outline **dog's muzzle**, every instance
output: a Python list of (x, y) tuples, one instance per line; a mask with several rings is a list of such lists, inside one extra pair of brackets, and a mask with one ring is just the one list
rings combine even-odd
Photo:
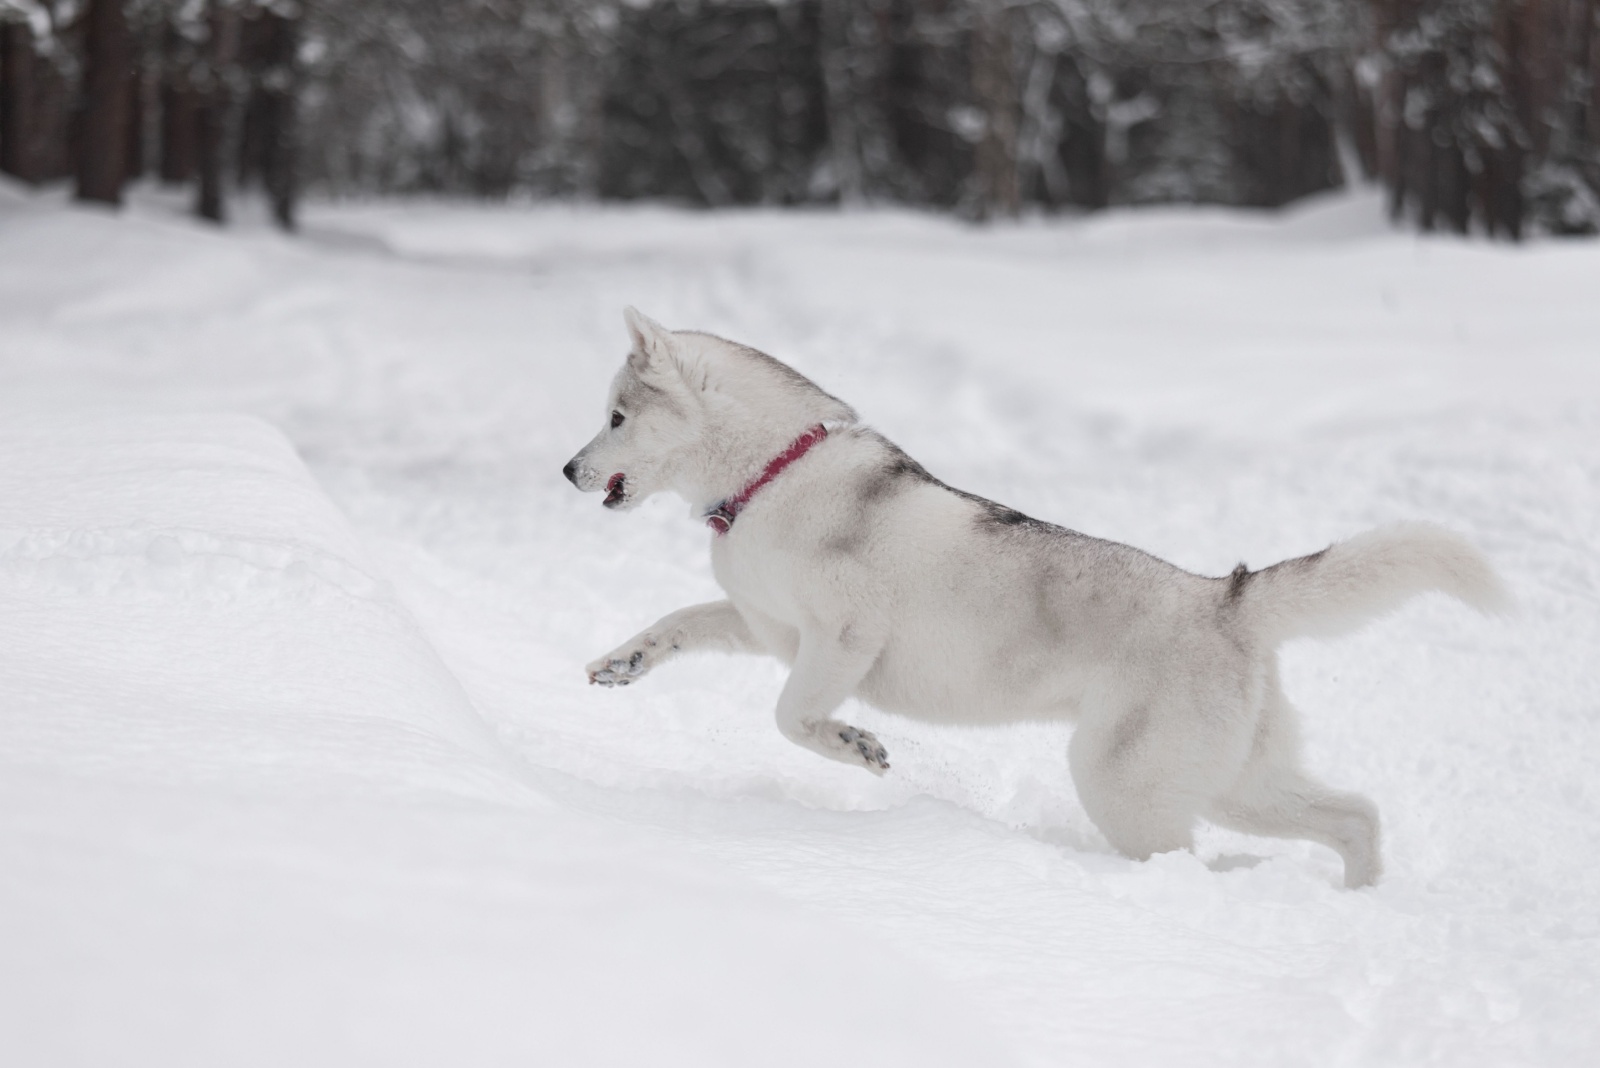
[(592, 468), (580, 465), (581, 454), (567, 463), (562, 469), (563, 476), (582, 492), (605, 491), (605, 496), (602, 503), (608, 508), (615, 508), (626, 501), (628, 487), (625, 473), (619, 472), (613, 474), (601, 485), (596, 484), (596, 476)]

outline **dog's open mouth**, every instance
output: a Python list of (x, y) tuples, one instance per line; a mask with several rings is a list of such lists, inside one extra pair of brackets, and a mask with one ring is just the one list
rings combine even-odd
[(603, 505), (609, 508), (614, 507), (625, 499), (625, 474), (617, 473), (610, 478), (606, 486), (607, 492)]

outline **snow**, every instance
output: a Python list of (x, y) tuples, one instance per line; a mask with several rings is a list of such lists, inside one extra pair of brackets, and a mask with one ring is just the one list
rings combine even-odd
[[(1600, 739), (1600, 246), (1543, 242), (1516, 248), (1391, 233), (1370, 194), (1327, 199), (1279, 216), (1169, 209), (983, 228), (907, 213), (676, 212), (668, 209), (398, 202), (313, 206), (297, 240), (250, 223), (214, 231), (148, 190), (119, 218), (5, 185), (0, 203), (0, 1054), (4, 1064), (983, 1064), (1581, 1064), (1600, 1053), (1600, 794), (1591, 772)], [(1522, 602), (1509, 622), (1427, 598), (1349, 640), (1285, 647), (1285, 685), (1304, 711), (1310, 764), (1331, 782), (1371, 794), (1385, 817), (1388, 875), (1371, 891), (1340, 890), (1337, 857), (1320, 847), (1203, 829), (1196, 852), (1136, 863), (1113, 854), (1077, 804), (1065, 766), (1066, 727), (947, 730), (851, 708), (891, 749), (885, 780), (819, 760), (779, 738), (769, 715), (783, 673), (761, 660), (686, 660), (620, 692), (585, 686), (580, 665), (669, 609), (714, 596), (702, 528), (666, 499), (618, 517), (566, 485), (559, 467), (597, 429), (629, 302), (669, 325), (705, 328), (761, 347), (818, 378), (948, 482), (1211, 574), (1304, 552), (1383, 520), (1428, 519), (1459, 529), (1488, 552)]]

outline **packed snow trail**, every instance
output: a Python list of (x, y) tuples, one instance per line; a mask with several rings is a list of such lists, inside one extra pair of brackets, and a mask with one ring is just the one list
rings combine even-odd
[[(313, 209), (303, 239), (201, 229), (154, 196), (119, 219), (0, 189), (0, 487), (0, 626), (4, 631), (0, 921), (9, 1012), (4, 1060), (97, 1060), (116, 1047), (154, 1063), (200, 1063), (248, 1047), (264, 1062), (820, 1063), (1233, 1064), (1584, 1064), (1599, 1049), (1600, 799), (1589, 770), (1600, 739), (1600, 381), (1600, 248), (1574, 243), (1508, 248), (1387, 233), (1372, 198), (1331, 201), (1280, 218), (1174, 211), (981, 229), (915, 216), (382, 205)], [(1385, 816), (1387, 878), (1371, 892), (1337, 890), (1338, 860), (1322, 848), (1203, 830), (1198, 851), (1135, 864), (1112, 853), (1075, 802), (1061, 726), (948, 731), (851, 708), (889, 746), (895, 771), (880, 781), (793, 748), (771, 725), (781, 669), (748, 658), (685, 660), (621, 692), (586, 687), (581, 664), (668, 610), (713, 596), (702, 528), (665, 499), (618, 517), (566, 485), (559, 467), (597, 429), (629, 302), (669, 325), (711, 329), (794, 362), (951, 483), (1213, 575), (1298, 554), (1382, 521), (1426, 518), (1462, 532), (1492, 556), (1523, 606), (1509, 623), (1428, 598), (1344, 641), (1285, 648), (1285, 687), (1304, 711), (1311, 767), (1332, 783), (1371, 794)], [(123, 465), (139, 508), (190, 511), (167, 521), (110, 515), (96, 452)], [(168, 476), (205, 450), (234, 453), (198, 483)], [(319, 486), (266, 426), (213, 413), (246, 412), (286, 434)]]

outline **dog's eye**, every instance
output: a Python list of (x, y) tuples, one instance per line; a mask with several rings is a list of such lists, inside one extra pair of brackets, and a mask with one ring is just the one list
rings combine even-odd
[(611, 414), (610, 427), (616, 428), (623, 424), (625, 418), (623, 414), (619, 411), (614, 410)]

